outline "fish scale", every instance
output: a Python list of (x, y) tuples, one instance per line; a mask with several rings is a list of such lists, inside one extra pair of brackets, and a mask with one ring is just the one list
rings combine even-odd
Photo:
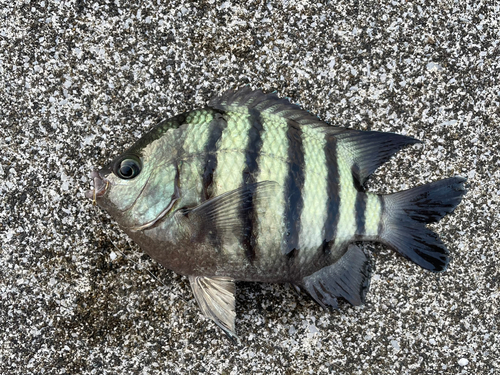
[[(279, 118), (273, 118), (263, 115), (263, 128), (261, 152), (257, 161), (259, 169), (257, 181), (275, 181), (279, 187), (284, 186), (288, 170), (286, 159), (288, 154), (288, 142), (286, 138), (287, 125), (286, 120)], [(285, 198), (283, 189), (280, 188), (276, 193), (273, 200), (267, 200), (263, 199), (258, 202), (256, 207), (257, 217), (257, 234), (256, 242), (261, 254), (257, 259), (256, 267), (260, 267), (264, 269), (268, 269), (274, 265), (274, 253), (281, 250), (282, 237), (285, 231), (283, 219), (283, 214), (285, 206)], [(259, 192), (256, 197), (259, 198)]]
[(221, 137), (217, 145), (217, 169), (214, 174), (214, 183), (215, 187), (214, 194), (219, 195), (231, 190), (238, 188), (242, 183), (242, 172), (245, 166), (245, 161), (244, 154), (247, 144), (247, 135), (251, 125), (248, 119), (248, 113), (241, 113), (233, 112), (228, 119), (226, 128), (222, 133)]
[(214, 117), (212, 111), (200, 110), (192, 113), (185, 119), (188, 125), (183, 133), (184, 137), (182, 148), (184, 150), (184, 154), (179, 163), (181, 169), (179, 185), (182, 187), (185, 193), (182, 198), (183, 205), (189, 205), (198, 204), (203, 201), (203, 185), (201, 177), (203, 173), (205, 157), (201, 157), (209, 137), (211, 128), (206, 125), (211, 123)]
[(202, 110), (195, 111), (186, 118), (186, 123), (190, 126), (186, 126), (183, 133), (184, 137), (183, 148), (185, 151), (186, 156), (190, 156), (198, 154), (202, 152), (210, 134), (210, 127), (206, 124), (210, 124), (214, 117), (212, 111)]
[(367, 199), (365, 214), (366, 218), (365, 219), (366, 223), (365, 228), (365, 235), (368, 239), (370, 237), (375, 238), (378, 234), (382, 213), (382, 209), (380, 199), (377, 195), (370, 193), (366, 193)]
[(305, 128), (303, 132), (303, 141), (305, 157), (304, 207), (301, 217), (300, 243), (299, 248), (305, 251), (315, 250), (324, 242), (324, 233), (323, 228), (327, 213), (327, 183), (328, 167), (324, 151), (323, 150), (326, 144), (326, 140), (323, 134), (315, 129)]
[(339, 205), (339, 216), (335, 240), (335, 246), (337, 247), (351, 240), (354, 236), (356, 232), (356, 215), (355, 206), (357, 191), (353, 184), (353, 179), (350, 165), (346, 162), (345, 151), (341, 145), (337, 145), (339, 180), (339, 187), (338, 185), (340, 207)]
[(454, 177), (387, 195), (365, 192), (363, 186), (370, 175), (402, 147), (420, 142), (415, 139), (397, 134), (357, 130), (329, 125), (284, 99), (245, 87), (237, 91), (230, 90), (209, 102), (207, 107), (164, 120), (101, 170), (93, 172), (94, 189), (85, 194), (110, 213), (124, 231), (150, 255), (167, 268), (188, 276), (195, 297), (203, 313), (221, 327), (231, 338), (238, 340), (235, 331), (235, 280), (290, 283), (304, 290), (323, 307), (337, 307), (339, 298), (357, 306), (364, 302), (371, 276), (370, 260), (354, 241), (378, 241), (426, 269), (437, 272), (445, 270), (449, 262), (448, 251), (437, 235), (425, 225), (435, 222), (454, 210), (465, 193), (464, 178)]

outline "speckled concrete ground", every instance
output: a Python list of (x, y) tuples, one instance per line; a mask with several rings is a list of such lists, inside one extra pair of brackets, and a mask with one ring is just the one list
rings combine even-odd
[[(197, 3), (143, 1), (137, 6), (125, 1), (0, 1), (0, 368), (1, 374), (120, 374), (124, 373), (317, 374), (500, 374), (500, 336), (498, 323), (500, 299), (499, 221), (500, 183), (499, 139), (500, 9), (498, 2), (397, 1), (355, 2), (338, 1), (311, 5), (303, 1), (220, 3), (213, 0)], [(407, 134), (423, 140), (425, 144), (408, 148), (376, 172), (369, 189), (387, 193), (453, 175), (468, 176), (469, 192), (455, 213), (434, 226), (452, 252), (451, 266), (444, 274), (430, 274), (378, 245), (366, 244), (364, 250), (371, 253), (375, 269), (367, 304), (357, 309), (343, 303), (338, 311), (328, 312), (284, 285), (238, 284), (237, 327), (243, 345), (234, 347), (211, 322), (201, 317), (186, 279), (160, 267), (129, 241), (106, 215), (82, 196), (90, 186), (89, 172), (129, 145), (160, 119), (206, 104), (211, 96), (244, 83), (288, 97), (332, 124)]]

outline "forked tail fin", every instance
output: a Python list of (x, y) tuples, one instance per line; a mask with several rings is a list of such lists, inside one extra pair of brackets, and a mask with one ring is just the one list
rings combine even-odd
[(452, 212), (460, 202), (466, 191), (464, 185), (466, 178), (454, 177), (423, 185), (415, 188), (381, 197), (384, 203), (383, 226), (379, 235), (382, 242), (402, 255), (424, 268), (436, 272), (446, 270), (448, 263), (448, 251), (435, 232), (426, 227), (427, 223), (437, 222), (447, 214)]

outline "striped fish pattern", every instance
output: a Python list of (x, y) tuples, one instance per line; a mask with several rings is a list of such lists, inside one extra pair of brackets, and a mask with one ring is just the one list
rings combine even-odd
[(237, 339), (234, 324), (234, 281), (288, 282), (306, 291), (323, 307), (337, 307), (338, 297), (355, 305), (363, 304), (369, 285), (371, 269), (369, 259), (353, 241), (377, 241), (385, 244), (422, 267), (434, 271), (444, 271), (448, 262), (448, 251), (436, 234), (426, 227), (454, 210), (465, 192), (463, 178), (454, 177), (385, 196), (367, 192), (363, 186), (370, 174), (402, 147), (420, 142), (415, 139), (397, 134), (355, 130), (331, 126), (286, 100), (246, 88), (235, 91), (231, 90), (209, 102), (207, 107), (174, 117), (159, 124), (133, 146), (98, 172), (93, 172), (94, 189), (86, 195), (108, 211), (128, 234), (149, 254), (166, 267), (189, 277), (194, 294), (204, 314), (215, 321), (230, 337)]

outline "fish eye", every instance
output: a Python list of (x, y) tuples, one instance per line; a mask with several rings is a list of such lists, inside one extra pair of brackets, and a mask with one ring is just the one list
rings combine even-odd
[(141, 170), (141, 165), (140, 161), (137, 157), (133, 156), (128, 156), (124, 158), (118, 163), (117, 162), (117, 167), (114, 173), (119, 177), (123, 179), (131, 179), (135, 177), (140, 174)]

